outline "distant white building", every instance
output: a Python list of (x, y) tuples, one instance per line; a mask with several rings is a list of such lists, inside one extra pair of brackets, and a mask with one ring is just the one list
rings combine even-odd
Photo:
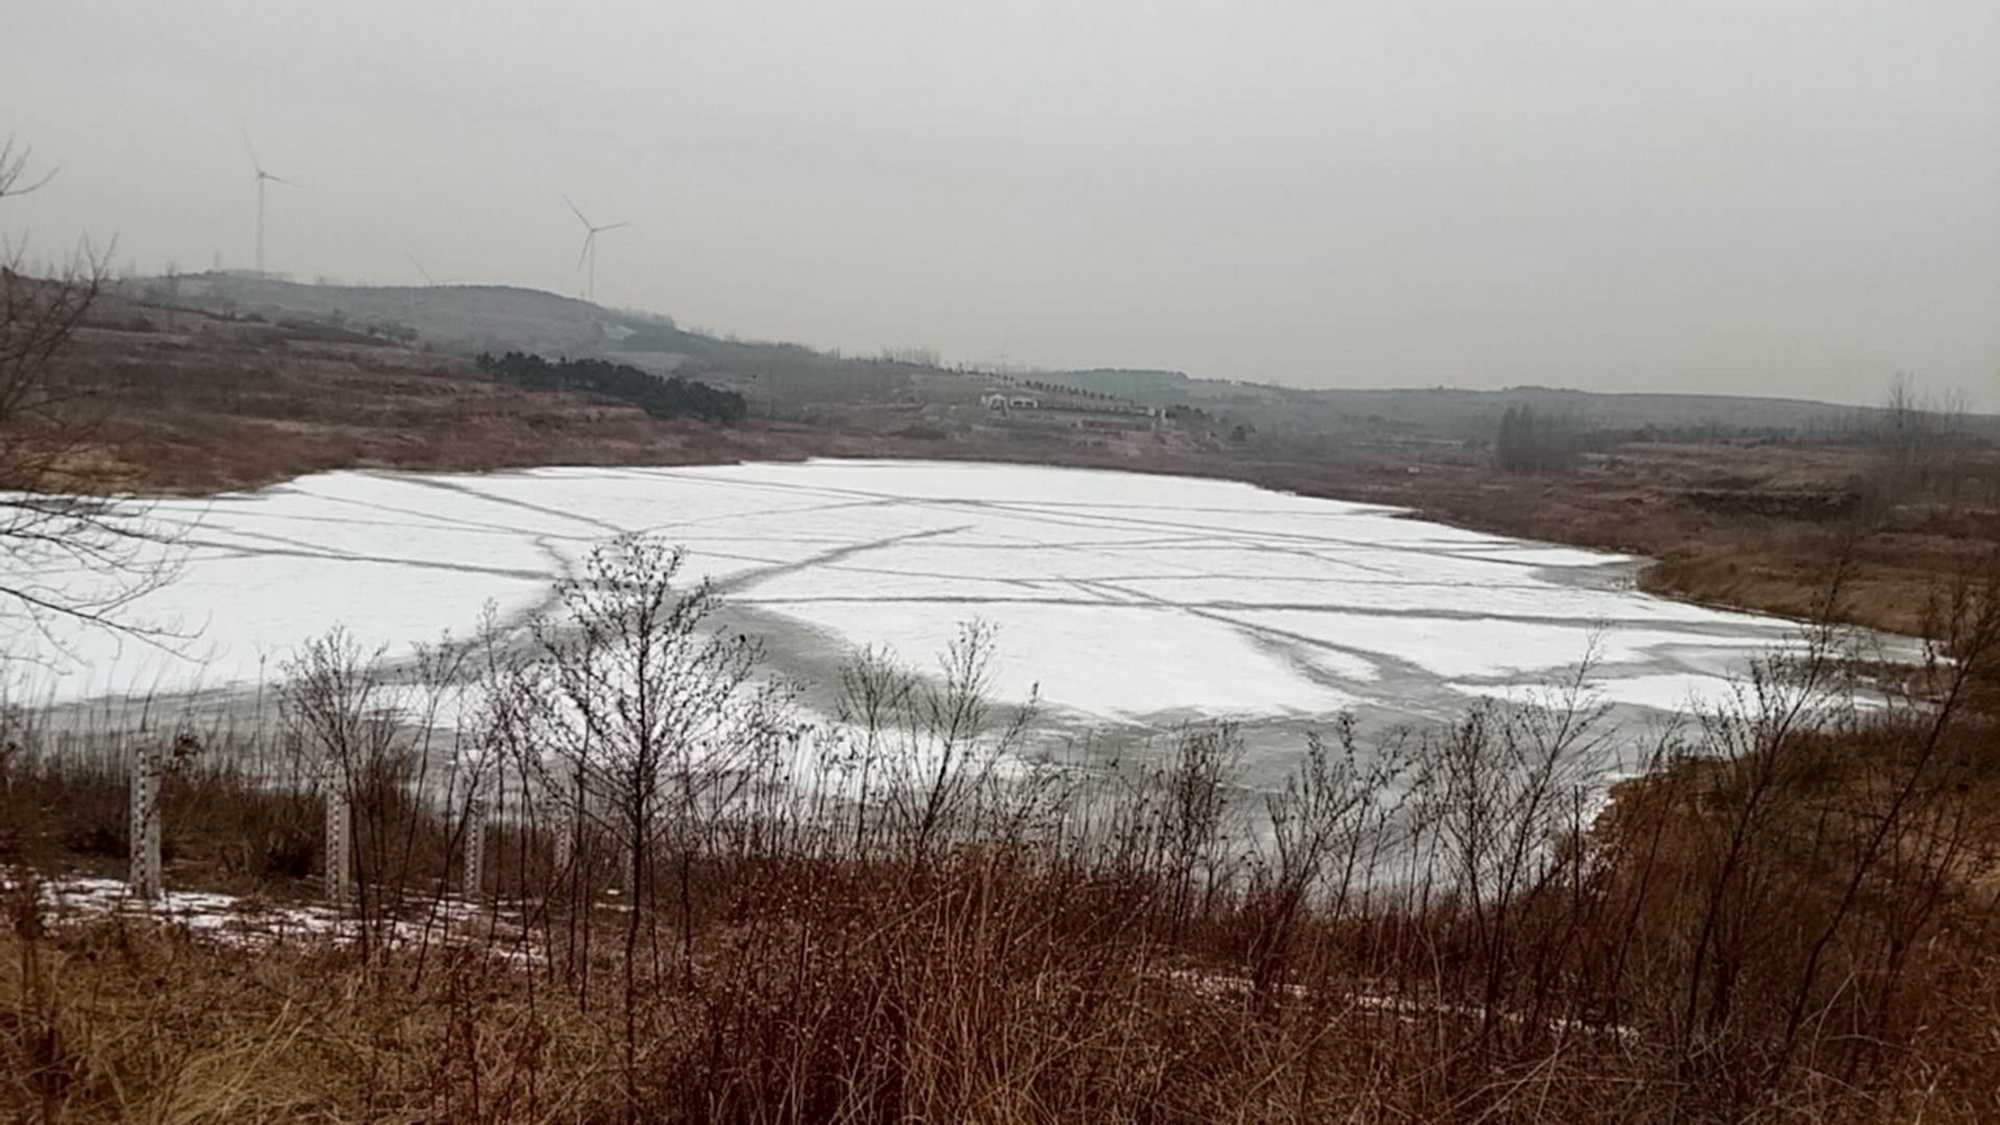
[(1008, 398), (1006, 404), (1009, 409), (1038, 409), (1040, 405), (1035, 397), (1015, 395)]
[(1008, 405), (1008, 396), (1001, 392), (989, 391), (981, 397), (981, 405), (989, 410), (1005, 410)]

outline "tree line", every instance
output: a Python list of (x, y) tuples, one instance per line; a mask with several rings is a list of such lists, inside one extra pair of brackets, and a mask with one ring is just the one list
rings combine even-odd
[(661, 418), (692, 417), (722, 424), (737, 424), (747, 415), (747, 403), (742, 395), (676, 376), (661, 378), (634, 366), (595, 359), (559, 359), (552, 362), (539, 355), (512, 351), (498, 357), (483, 352), (476, 358), (479, 369), (488, 375), (535, 390), (580, 390), (636, 405), (650, 415)]
[(1563, 472), (1572, 468), (1585, 443), (1581, 428), (1573, 418), (1549, 413), (1525, 404), (1508, 406), (1502, 417), (1495, 446), (1496, 460), (1503, 471), (1519, 473)]

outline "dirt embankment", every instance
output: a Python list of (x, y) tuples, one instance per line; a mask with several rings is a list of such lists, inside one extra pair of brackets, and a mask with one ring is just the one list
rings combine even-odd
[(1439, 521), (1491, 532), (1641, 555), (1653, 560), (1640, 575), (1648, 591), (1702, 603), (1808, 619), (1822, 615), (1835, 570), (1843, 571), (1835, 616), (1855, 624), (1902, 633), (1922, 633), (1935, 598), (1961, 574), (1975, 572), (2000, 546), (2000, 462), (1989, 453), (1968, 458), (1952, 503), (1892, 504), (1868, 497), (1877, 468), (1871, 452), (1849, 447), (1711, 444), (1627, 444), (1562, 476), (1509, 476), (1478, 464), (1400, 463), (1393, 459), (1364, 466), (1301, 467), (1258, 475), (1259, 480), (1318, 494), (1398, 503)]

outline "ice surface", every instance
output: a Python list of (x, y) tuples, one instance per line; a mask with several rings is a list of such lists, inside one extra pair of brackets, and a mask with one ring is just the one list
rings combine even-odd
[[(1752, 697), (1741, 695), (1739, 682), (1726, 677), (1696, 673), (1656, 673), (1605, 678), (1596, 676), (1585, 683), (1589, 698), (1596, 703), (1629, 705), (1664, 711), (1715, 712), (1719, 710), (1734, 711)], [(1530, 701), (1547, 695), (1544, 690), (1513, 684), (1475, 683), (1453, 683), (1452, 688), (1465, 693), (1518, 701)]]
[(1377, 506), (1306, 498), (1224, 481), (1009, 465), (891, 461), (814, 461), (688, 468), (557, 468), (473, 476), (343, 472), (310, 476), (259, 493), (161, 502), (150, 518), (181, 529), (188, 553), (182, 577), (131, 608), (132, 619), (199, 636), (164, 648), (93, 629), (62, 626), (50, 637), (10, 621), (9, 651), (41, 658), (46, 698), (238, 685), (265, 676), (302, 641), (341, 623), (363, 643), (406, 653), (409, 643), (471, 632), (489, 601), (505, 621), (531, 614), (589, 546), (622, 531), (650, 531), (689, 548), (691, 576), (710, 576), (734, 604), (792, 625), (789, 643), (834, 647), (882, 642), (921, 665), (973, 616), (999, 626), (998, 688), (1017, 699), (1037, 683), (1050, 704), (1085, 715), (1121, 718), (1200, 714), (1274, 717), (1321, 714), (1356, 703), (1395, 709), (1414, 696), (1491, 694), (1553, 676), (1597, 646), (1597, 681), (1608, 699), (1667, 709), (1712, 692), (1758, 648), (1784, 644), (1792, 633), (1782, 622), (1670, 602), (1630, 590), (1628, 559), (1425, 524)]

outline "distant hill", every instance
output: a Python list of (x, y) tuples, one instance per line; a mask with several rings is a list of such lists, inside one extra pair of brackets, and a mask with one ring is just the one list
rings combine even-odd
[(701, 350), (704, 340), (679, 331), (670, 320), (617, 313), (584, 301), (534, 289), (495, 285), (457, 285), (414, 287), (376, 287), (313, 285), (237, 273), (211, 273), (133, 283), (150, 297), (166, 297), (195, 307), (270, 318), (297, 317), (356, 325), (391, 323), (413, 327), (425, 341), (449, 350), (498, 353), (514, 350), (552, 355), (599, 356), (630, 350), (677, 356)]
[(498, 285), (389, 286), (375, 287), (306, 284), (244, 273), (207, 273), (126, 282), (127, 295), (149, 301), (277, 321), (302, 318), (339, 327), (406, 326), (432, 348), (468, 354), (520, 351), (555, 358), (599, 358), (633, 365), (658, 374), (682, 374), (741, 391), (761, 403), (778, 398), (793, 406), (840, 401), (889, 401), (906, 392), (911, 373), (936, 369), (885, 358), (851, 358), (790, 344), (736, 341), (681, 330), (669, 317), (610, 309), (585, 301), (533, 289)]
[(1191, 387), (1196, 381), (1183, 372), (1170, 370), (1100, 368), (1065, 371), (1038, 376), (1047, 381), (1075, 386), (1084, 389), (1152, 402), (1158, 400), (1188, 401)]
[[(1196, 378), (1174, 371), (1098, 369), (1044, 375), (1045, 380), (1132, 398), (1152, 406), (1191, 406), (1274, 431), (1347, 431), (1377, 433), (1388, 430), (1456, 437), (1489, 437), (1508, 406), (1523, 405), (1574, 418), (1591, 429), (1839, 436), (1867, 426), (1882, 413), (1879, 409), (1780, 397), (1663, 393), (1609, 393), (1534, 386), (1489, 390), (1442, 388), (1305, 388)], [(1972, 429), (1989, 437), (2000, 437), (2000, 417), (1981, 415), (1966, 419)]]
[[(241, 273), (210, 273), (124, 283), (147, 299), (275, 320), (305, 318), (339, 328), (407, 327), (432, 347), (464, 353), (520, 351), (548, 356), (615, 360), (661, 374), (685, 374), (740, 391), (757, 403), (884, 402), (911, 398), (925, 376), (948, 374), (935, 366), (889, 358), (847, 357), (792, 344), (737, 341), (686, 331), (665, 316), (618, 310), (539, 290), (497, 285), (378, 287), (315, 285)], [(1842, 435), (1867, 425), (1876, 410), (1806, 400), (1703, 394), (1617, 394), (1528, 386), (1491, 391), (1442, 388), (1312, 389), (1199, 378), (1174, 370), (1104, 368), (1032, 373), (1039, 383), (1070, 386), (1147, 405), (1190, 407), (1271, 433), (1426, 435), (1454, 439), (1490, 437), (1508, 406), (1524, 404), (1574, 417), (1590, 428), (1724, 434)], [(1978, 433), (2000, 437), (2000, 417), (1982, 416), (1969, 420)]]

